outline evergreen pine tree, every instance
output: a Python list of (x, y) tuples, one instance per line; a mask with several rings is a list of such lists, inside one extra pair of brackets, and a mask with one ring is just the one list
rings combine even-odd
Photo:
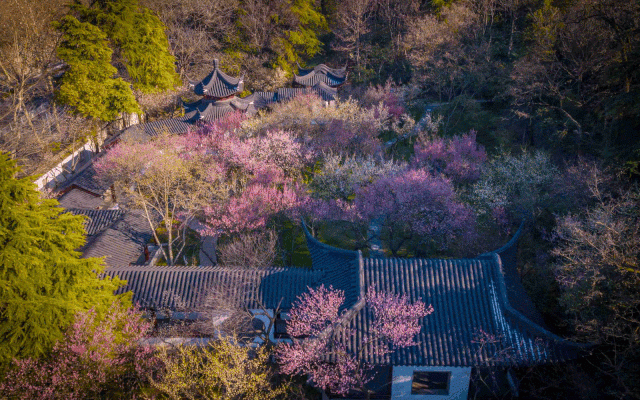
[(72, 323), (74, 315), (77, 311), (94, 307), (97, 311), (106, 310), (115, 298), (113, 293), (119, 282), (98, 278), (97, 274), (103, 269), (102, 260), (95, 258), (82, 259), (77, 249), (85, 243), (85, 231), (83, 227), (83, 217), (64, 212), (56, 200), (42, 199), (29, 178), (16, 179), (17, 167), (7, 154), (0, 152), (0, 365), (16, 357), (37, 357), (47, 352), (63, 335), (63, 330)]
[(116, 52), (116, 59), (118, 63), (125, 67), (133, 85), (137, 89), (147, 93), (162, 91), (173, 88), (180, 83), (180, 79), (175, 70), (175, 58), (169, 52), (169, 45), (164, 25), (152, 11), (144, 7), (140, 7), (137, 0), (97, 0), (90, 8), (83, 5), (77, 4), (73, 7), (80, 13), (82, 19), (98, 27), (107, 34)]
[(328, 28), (327, 23), (324, 16), (313, 0), (292, 0), (290, 10), (296, 23), (289, 27), (284, 32), (284, 36), (276, 39), (275, 44), (276, 50), (278, 54), (276, 64), (288, 71), (291, 71), (292, 66), (296, 61), (300, 61), (303, 56), (309, 58), (313, 57), (322, 50), (322, 43), (318, 37), (318, 33), (325, 32)]
[(88, 23), (81, 22), (73, 16), (68, 15), (55, 25), (57, 29), (63, 33), (62, 40), (57, 50), (58, 56), (70, 66), (62, 78), (57, 95), (59, 101), (74, 107), (78, 113), (84, 116), (107, 121), (115, 120), (122, 112), (132, 113), (140, 111), (137, 103), (129, 85), (120, 78), (113, 78), (117, 71), (111, 64), (112, 51), (109, 47), (106, 35), (98, 28)]

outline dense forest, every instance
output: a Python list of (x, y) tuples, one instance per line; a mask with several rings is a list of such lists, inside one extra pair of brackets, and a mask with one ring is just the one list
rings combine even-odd
[[(284, 382), (269, 362), (269, 348), (250, 355), (232, 340), (200, 353), (183, 348), (179, 356), (136, 349), (134, 345), (150, 328), (123, 298), (109, 309), (105, 297), (117, 280), (99, 288), (88, 279), (43, 320), (57, 327), (46, 334), (15, 316), (19, 301), (33, 295), (27, 284), (9, 290), (20, 276), (8, 260), (22, 265), (37, 256), (11, 243), (12, 224), (42, 206), (33, 221), (52, 219), (50, 199), (39, 203), (24, 176), (40, 176), (87, 141), (117, 135), (135, 113), (145, 122), (181, 115), (183, 101), (194, 98), (188, 83), (209, 74), (215, 59), (229, 75), (244, 75), (244, 94), (287, 86), (299, 68), (323, 63), (349, 71), (336, 106), (326, 107), (317, 96), (302, 96), (248, 119), (236, 114), (181, 137), (165, 136), (147, 143), (119, 143), (95, 164), (99, 177), (116, 183), (132, 206), (160, 210), (153, 232), (156, 243), (168, 241), (163, 263), (172, 265), (197, 259), (189, 246), (197, 232), (187, 228), (196, 219), (218, 238), (218, 262), (231, 267), (311, 264), (299, 222), (302, 217), (316, 238), (342, 248), (373, 252), (370, 231), (375, 220), (382, 254), (391, 257), (471, 257), (500, 247), (524, 224), (518, 256), (520, 279), (550, 330), (574, 341), (596, 344), (590, 355), (569, 363), (516, 369), (522, 398), (640, 398), (640, 139), (640, 2), (611, 0), (48, 0), (6, 0), (0, 13), (0, 147), (2, 168), (0, 202), (0, 280), (2, 339), (0, 398), (26, 397), (49, 386), (46, 399), (89, 393), (86, 398), (180, 398), (193, 376), (209, 376), (204, 389), (230, 398), (304, 398), (311, 390), (296, 380)], [(471, 397), (510, 396), (493, 390), (489, 377), (478, 375), (472, 382)], [(222, 382), (196, 369), (209, 362), (219, 376), (240, 375), (253, 385)], [(167, 187), (165, 203), (151, 201), (161, 183)], [(75, 236), (61, 257), (73, 257), (80, 243)], [(85, 356), (73, 349), (86, 342), (95, 354)], [(76, 236), (80, 219), (64, 221)], [(214, 361), (225, 357), (238, 361), (234, 368)], [(56, 281), (64, 272), (36, 272)], [(87, 274), (101, 262), (81, 262)], [(41, 239), (24, 232), (36, 248)], [(100, 293), (100, 306), (87, 301)], [(37, 271), (47, 271), (45, 263), (37, 262)], [(96, 365), (108, 372), (95, 375)], [(104, 336), (115, 337), (111, 348)], [(21, 382), (29, 374), (35, 381)]]

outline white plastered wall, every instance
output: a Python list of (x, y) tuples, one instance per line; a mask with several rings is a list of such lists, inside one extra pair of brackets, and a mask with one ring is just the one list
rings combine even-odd
[[(402, 399), (411, 400), (466, 400), (468, 395), (469, 385), (471, 372), (471, 368), (463, 367), (444, 367), (410, 366), (394, 366), (392, 373), (392, 383), (391, 400), (398, 400)], [(413, 371), (432, 371), (451, 372), (449, 391), (449, 395), (412, 395), (411, 390), (413, 375)]]

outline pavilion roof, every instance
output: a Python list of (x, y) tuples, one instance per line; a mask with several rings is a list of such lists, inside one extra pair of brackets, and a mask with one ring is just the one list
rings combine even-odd
[(214, 70), (199, 82), (190, 81), (190, 85), (193, 87), (194, 93), (203, 96), (207, 96), (215, 98), (225, 98), (236, 94), (240, 92), (244, 89), (244, 75), (237, 78), (232, 77), (223, 72), (219, 68), (219, 63), (217, 59), (214, 59)]
[(235, 112), (242, 112), (250, 116), (254, 115), (258, 111), (254, 104), (254, 97), (250, 96), (243, 98), (234, 97), (230, 99), (213, 101), (204, 99), (188, 104), (184, 104), (185, 112), (184, 121), (189, 123), (206, 122), (212, 122), (221, 118), (228, 114)]
[(336, 69), (330, 68), (324, 64), (321, 64), (311, 69), (303, 69), (299, 67), (299, 74), (294, 76), (294, 83), (306, 87), (311, 87), (321, 82), (331, 87), (336, 87), (341, 85), (345, 82), (347, 75), (346, 68)]

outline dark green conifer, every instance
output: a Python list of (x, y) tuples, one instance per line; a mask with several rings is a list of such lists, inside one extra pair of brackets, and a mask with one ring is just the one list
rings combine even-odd
[(116, 52), (116, 61), (125, 68), (134, 87), (146, 93), (158, 92), (173, 88), (180, 83), (179, 75), (175, 72), (175, 58), (169, 53), (169, 45), (164, 25), (152, 11), (139, 5), (137, 0), (97, 0), (90, 8), (79, 4), (73, 7), (80, 13), (82, 19), (93, 24), (106, 33)]
[(104, 309), (115, 300), (113, 292), (117, 287), (118, 281), (98, 279), (97, 275), (103, 268), (102, 260), (95, 258), (82, 259), (77, 249), (85, 243), (85, 231), (83, 225), (83, 217), (64, 212), (56, 200), (42, 199), (29, 178), (16, 179), (17, 167), (7, 154), (0, 152), (0, 364), (4, 364), (13, 358), (36, 357), (46, 353), (63, 334), (64, 329), (68, 327), (77, 311), (94, 307), (99, 311)]
[(132, 113), (140, 111), (137, 103), (129, 85), (120, 78), (114, 78), (117, 72), (116, 68), (111, 65), (112, 51), (109, 47), (106, 35), (98, 28), (88, 23), (81, 22), (73, 16), (68, 15), (55, 25), (57, 29), (63, 33), (62, 40), (57, 50), (58, 56), (67, 63), (69, 67), (62, 79), (57, 95), (59, 101), (74, 107), (78, 113), (84, 116), (107, 121), (115, 120), (122, 112)]

